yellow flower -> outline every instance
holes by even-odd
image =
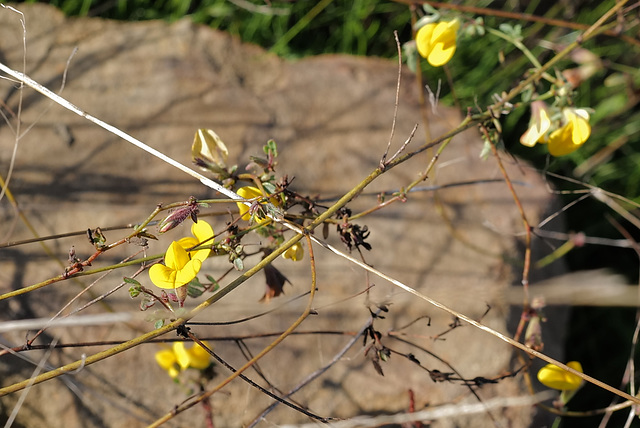
[[[290,259],[294,261],[301,261],[304,257],[304,252],[302,244],[298,242],[285,251],[282,255],[282,257],[286,259]]]
[[[189,367],[201,370],[207,368],[210,364],[210,354],[198,344],[194,344],[191,348],[186,348],[184,342],[174,342],[173,347],[173,352],[175,355],[177,363],[183,370]],[[203,344],[210,348],[207,342],[203,342]]]
[[[419,54],[427,59],[430,64],[435,67],[441,66],[449,62],[456,50],[456,33],[459,28],[459,22],[456,20],[427,24],[419,29],[416,35],[416,43]]]
[[[178,376],[179,372],[176,364],[177,360],[175,355],[173,351],[169,349],[164,349],[155,353],[155,357],[156,361],[160,367],[167,371],[170,377],[174,378]]]
[[[204,242],[209,245],[213,243],[212,239],[214,236],[213,228],[206,221],[199,219],[197,223],[193,223],[191,227],[191,232],[194,237],[189,237],[181,238],[178,242],[179,245],[185,249],[192,248]],[[211,254],[211,250],[188,251],[190,258],[198,258],[203,261]]]
[[[227,147],[220,138],[213,130],[201,128],[197,130],[194,139],[192,146],[192,158],[194,163],[202,168],[209,169],[214,172],[219,173],[223,171],[226,167],[226,163],[229,153]]]
[[[546,104],[542,101],[534,101],[531,105],[531,118],[529,127],[525,133],[521,136],[520,141],[524,146],[532,147],[539,142],[544,142],[545,135],[551,126],[551,121],[548,114]]]
[[[160,288],[167,289],[175,289],[185,285],[195,278],[201,267],[203,260],[208,256],[209,250],[202,250],[196,251],[195,257],[191,258],[189,254],[178,242],[173,241],[167,250],[164,259],[165,264],[155,264],[149,270],[149,276],[152,282]]]
[[[578,389],[582,382],[582,378],[559,367],[552,364],[548,364],[539,370],[537,377],[542,384],[550,388],[566,391],[570,391]],[[572,361],[567,363],[567,366],[581,373],[583,372],[581,364],[577,361]]]
[[[591,129],[589,122],[589,115],[587,111],[583,109],[565,108],[563,112],[564,125],[550,134],[548,142],[549,153],[554,156],[562,156],[573,152],[586,142],[590,135]]]
[[[184,342],[174,342],[172,349],[166,349],[156,352],[155,357],[156,361],[160,367],[167,371],[172,378],[176,378],[181,371],[190,368],[201,370],[206,369],[211,364],[210,355],[204,348],[195,343],[191,348],[186,348]],[[209,348],[212,347],[205,341],[202,343]]]
[[[263,197],[262,192],[258,188],[250,186],[246,186],[238,189],[237,194],[243,198],[250,200]],[[248,206],[241,202],[236,202],[240,213],[241,218],[246,221],[250,220],[251,216],[250,210]],[[274,196],[268,199],[270,203],[276,206],[279,205],[278,201]],[[258,215],[255,216],[259,223],[267,221],[269,219]]]

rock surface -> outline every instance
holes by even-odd
[[[183,20],[170,25],[163,22],[118,23],[97,19],[68,19],[49,6],[19,5],[26,17],[26,71],[32,78],[57,92],[71,54],[62,96],[89,113],[129,133],[184,164],[190,164],[190,147],[196,128],[212,128],[225,140],[233,159],[243,166],[271,137],[279,144],[279,173],[295,177],[293,188],[311,195],[336,196],[348,191],[376,167],[390,136],[398,66],[389,60],[328,55],[290,63],[223,33]],[[219,197],[193,179],[26,88],[21,94],[14,83],[1,81],[2,108],[14,128],[0,125],[0,165],[6,178],[15,141],[15,121],[7,111],[17,112],[22,94],[21,129],[9,187],[24,215],[42,236],[143,221],[159,203]],[[515,235],[523,229],[520,216],[503,182],[452,187],[438,192],[411,193],[409,199],[358,221],[370,227],[373,250],[365,254],[366,262],[437,300],[478,320],[491,305],[482,322],[506,333],[509,307],[500,296],[519,277],[501,257],[520,261]],[[464,378],[497,377],[518,366],[508,345],[467,325],[454,330],[438,341],[431,337],[448,329],[452,317],[316,247],[318,274],[317,315],[304,322],[300,331],[329,330],[356,332],[369,320],[369,309],[385,303],[391,311],[375,323],[385,345],[401,353],[412,353],[426,368],[450,373],[452,365]],[[46,427],[139,427],[154,421],[188,397],[153,361],[158,344],[146,344],[70,375],[31,387],[13,426]],[[328,372],[293,396],[293,400],[319,416],[343,418],[408,411],[413,390],[416,409],[452,402],[478,402],[467,388],[458,384],[434,383],[428,373],[398,354],[382,365],[385,377],[377,374],[360,340]],[[290,337],[260,362],[261,373],[281,391],[289,391],[313,371],[328,363],[349,340],[349,335],[302,335]],[[276,265],[291,281],[282,296],[266,306],[257,302],[264,292],[264,278],[253,278],[194,321],[226,321],[276,307],[309,289],[309,265],[281,260]],[[456,137],[438,161],[436,171],[424,185],[501,178],[495,160],[480,161],[481,140],[471,131]],[[60,275],[62,268],[35,243],[0,249],[0,294]],[[20,297],[0,301],[0,320],[51,317],[96,276],[51,285]],[[215,427],[240,427],[251,421],[274,401],[238,379],[212,398]],[[271,314],[234,326],[194,326],[197,335],[214,338],[283,331],[294,321],[306,303],[301,298]],[[96,327],[50,329],[43,343],[55,338],[62,343],[127,340],[154,327],[138,314],[135,323]],[[505,156],[530,221],[535,222],[552,201],[539,175]],[[22,28],[16,13],[0,8],[0,61],[18,70],[23,63]],[[415,85],[405,70],[392,153],[401,145],[420,118]],[[387,173],[366,191],[397,189],[411,182],[432,158],[430,151]],[[32,238],[5,196],[0,203],[2,242]],[[35,366],[10,356],[0,357],[0,378],[2,387],[30,377]],[[46,241],[53,254],[65,264],[72,244],[81,259],[93,253],[85,236],[81,235]],[[519,377],[484,386],[476,392],[484,399],[526,394]],[[451,129],[461,120],[455,111],[440,106],[429,118],[429,134],[438,137]],[[48,357],[46,370],[107,348],[103,346],[57,349]],[[525,427],[531,422],[531,407],[491,411],[492,417],[504,426]],[[258,425],[269,426],[309,421],[304,415],[280,405]],[[433,426],[485,427],[494,424],[487,413],[438,421]],[[247,361],[233,341],[211,340],[217,352],[236,368]],[[91,289],[97,295],[109,291],[137,269],[132,267],[111,273]],[[124,287],[105,300],[115,311],[135,312],[138,308]],[[203,409],[197,407],[171,420],[166,426],[205,426]],[[140,249],[132,245],[96,260],[94,268],[116,263]],[[421,344],[422,350],[385,335],[423,316],[431,316],[401,331],[404,339]],[[24,344],[25,330],[0,334],[3,346]],[[229,267],[223,259],[208,260],[204,270],[218,277]],[[16,393],[0,398],[0,414],[10,414],[20,395]],[[365,195],[350,205],[356,211],[376,204],[376,198]],[[272,338],[246,340],[251,353],[258,353]],[[152,242],[148,254],[162,254],[170,238]],[[425,127],[421,124],[410,149],[425,141]],[[106,231],[109,242],[126,236],[126,230]],[[211,388],[229,373],[218,365]],[[223,228],[228,215],[210,220],[217,231]],[[35,351],[23,354],[37,363],[45,354]],[[96,304],[86,312],[103,313],[105,308]],[[246,375],[265,385],[255,370]],[[368,298],[359,292],[375,283]],[[332,228],[329,242],[340,245]],[[152,287],[145,273],[138,278]],[[559,357],[558,347],[546,349]],[[171,236],[187,234],[184,227]]]

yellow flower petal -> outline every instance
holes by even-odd
[[[418,51],[421,56],[425,57],[432,66],[436,67],[444,65],[451,59],[455,52],[456,48],[456,40],[459,23],[457,20],[428,24],[420,28],[416,35],[416,43]]]
[[[183,237],[177,241],[180,246],[186,250],[187,250],[194,247],[198,245],[200,241],[197,238],[193,237]],[[189,254],[194,253],[196,252],[194,251],[190,251],[192,252],[188,252]]]
[[[177,271],[175,279],[174,288],[177,288],[187,284],[196,277],[200,269],[201,269],[202,261],[198,259],[193,259],[188,262],[183,268]]]
[[[243,198],[251,200],[256,198],[263,197],[263,195],[259,189],[255,187],[250,186],[246,186],[237,190],[237,194]],[[250,220],[251,216],[248,206],[241,202],[236,202],[240,213],[241,218],[246,221]],[[274,197],[270,197],[269,202],[276,206],[280,205],[279,204],[278,200]],[[270,220],[267,218],[263,218],[259,216],[255,216],[260,223]]]
[[[174,270],[179,270],[183,268],[190,260],[189,254],[186,252],[187,251],[174,240],[170,245],[165,254],[165,265],[170,268]]]
[[[416,44],[419,54],[423,57],[427,58],[431,50],[431,40],[433,32],[437,24],[435,23],[430,23],[425,25],[418,30],[416,34]]]
[[[185,346],[184,342],[179,341],[173,343],[173,352],[175,355],[176,360],[178,364],[183,370],[189,367],[190,362],[191,358]]]
[[[155,359],[159,366],[165,370],[169,370],[176,362],[175,354],[172,350],[168,349],[164,349],[155,353]]]
[[[174,378],[178,376],[179,372],[176,365],[177,361],[175,355],[173,351],[169,349],[163,349],[155,354],[156,361],[160,367],[167,371],[170,377]]]
[[[194,344],[192,348],[189,350],[191,359],[190,363],[190,367],[201,370],[206,368],[210,365],[211,361],[211,357],[207,350],[203,348],[198,344]],[[211,348],[208,343],[203,341],[203,342],[207,347]]]
[[[303,259],[304,257],[304,250],[301,243],[296,243],[282,254],[282,257],[286,259],[290,259],[294,261],[299,261]]]
[[[450,22],[443,22],[439,23],[434,30],[432,38],[432,50],[427,58],[429,63],[433,66],[441,66],[447,63],[451,59],[455,52],[456,48],[456,33],[459,27],[458,21],[452,21]]]
[[[213,243],[214,232],[212,227],[204,220],[199,220],[191,226],[191,231],[194,237],[184,237],[177,241],[180,246],[186,250],[197,246],[202,243],[211,244]],[[204,250],[190,251],[188,253],[191,259],[196,258],[203,261],[211,255],[211,250],[203,249]]]
[[[591,130],[588,120],[589,116],[585,109],[577,109],[567,108],[563,110],[563,115],[566,122],[562,127],[551,133],[549,137],[549,151],[552,156],[562,156],[571,153],[579,148],[589,138]]]
[[[192,224],[191,229],[192,234],[201,242],[207,241],[214,236],[214,231],[210,224],[205,221],[200,219],[198,222]]]
[[[542,384],[550,388],[561,390],[575,390],[581,385],[582,381],[580,377],[552,364],[548,364],[539,370],[537,377]],[[571,368],[579,372],[583,372],[581,364],[576,361],[572,361],[566,364]]]
[[[174,342],[173,347],[173,353],[179,366],[184,370],[189,367],[201,370],[207,368],[210,364],[210,354],[198,344],[194,344],[189,348],[187,348],[184,342]],[[203,342],[206,346],[210,347],[207,342]]]
[[[182,286],[188,283],[195,277],[201,268],[203,257],[209,250],[201,250],[196,252],[196,258],[192,259],[184,248],[178,242],[173,241],[165,254],[165,265],[157,264],[152,266],[149,270],[149,276],[152,282],[160,288],[169,289],[174,289]]]
[[[222,169],[226,167],[226,162],[228,158],[228,149],[217,134],[212,129],[197,129],[192,146],[192,158],[194,162],[202,167],[203,164],[215,168]]]
[[[521,144],[532,148],[537,143],[542,141],[545,135],[551,126],[551,121],[546,110],[546,107],[542,101],[542,104],[535,104],[540,101],[537,101],[531,104],[531,122],[529,127],[521,137],[520,140]]]
[[[585,110],[581,109],[577,109],[572,112],[568,113],[569,120],[572,125],[572,140],[574,144],[580,145],[584,143],[589,137],[591,132],[591,128],[589,124],[589,115]]]
[[[151,280],[157,287],[165,289],[175,289],[175,280],[177,271],[170,268],[161,264],[154,264],[149,270],[149,276]]]
[[[251,199],[262,196],[262,193],[255,187],[246,186],[241,188],[237,191],[238,195],[245,199]],[[243,203],[239,202],[237,204],[240,214],[241,218],[247,222],[250,218],[249,207]]]

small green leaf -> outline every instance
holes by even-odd
[[[201,284],[198,278],[197,277],[190,281],[187,285],[187,295],[192,298],[195,298],[200,296],[204,293],[205,286]]]
[[[159,328],[163,327],[164,323],[164,320],[162,319],[158,320],[154,323],[154,325],[155,329],[159,329]]]
[[[212,285],[209,289],[209,291],[215,291],[219,289],[220,287],[218,283],[215,278],[214,278],[210,275],[206,275],[206,277],[210,282]]]
[[[266,182],[262,184],[267,194],[272,194],[276,192],[276,188],[274,184]]]
[[[235,258],[233,261],[234,268],[238,271],[243,271],[244,267],[243,260],[240,258]]]
[[[277,152],[277,146],[276,142],[272,139],[271,139],[269,140],[268,140],[263,150],[264,150],[265,154],[270,154],[274,157],[277,157],[278,153]]]
[[[134,279],[135,278],[124,277],[123,279],[125,283],[131,284],[135,285],[139,287],[141,286],[141,283]]]

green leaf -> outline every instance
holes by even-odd
[[[192,298],[196,298],[202,295],[206,287],[202,284],[200,282],[198,278],[197,277],[190,281],[187,285],[187,295]]]
[[[277,150],[277,146],[276,142],[272,139],[269,139],[264,147],[264,150],[265,154],[270,154],[274,157],[277,157],[278,153]]]
[[[220,287],[216,279],[214,278],[210,275],[206,275],[206,277],[210,282],[212,285],[209,289],[209,291],[215,291],[219,289]]]
[[[131,284],[135,285],[139,287],[141,286],[141,283],[134,279],[135,278],[124,277],[123,279],[125,283]]]
[[[276,192],[276,188],[274,184],[267,182],[262,183],[262,184],[265,190],[268,194],[272,194]]]
[[[140,287],[135,286],[131,286],[128,291],[131,298],[135,298],[138,297],[141,291],[140,292]]]

